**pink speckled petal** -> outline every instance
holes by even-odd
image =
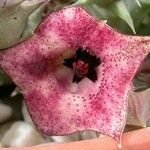
[[[76,131],[93,130],[109,135],[119,142],[126,120],[126,107],[127,103],[126,98],[128,92],[131,88],[130,83],[140,63],[148,53],[150,45],[148,45],[150,41],[150,37],[136,37],[126,36],[116,32],[105,24],[104,22],[97,20],[88,14],[85,10],[80,7],[70,7],[51,14],[46,18],[32,37],[23,43],[0,53],[0,66],[13,80],[21,89],[25,99],[28,108],[34,122],[40,130],[49,135],[65,135]],[[78,48],[82,48],[101,58],[102,64],[96,68],[98,79],[95,83],[86,78],[77,84],[72,82],[73,71],[63,65],[63,59],[73,55]]]

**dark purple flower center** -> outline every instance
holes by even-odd
[[[84,77],[86,77],[92,81],[95,82],[97,79],[97,74],[95,68],[101,64],[100,58],[97,58],[96,56],[89,54],[86,50],[82,50],[80,47],[76,52],[76,53],[73,57],[65,59],[64,60],[64,65],[72,69],[74,74],[73,78],[73,82],[79,83]]]

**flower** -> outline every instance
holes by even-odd
[[[41,24],[33,36],[24,42],[4,51],[0,52],[0,66],[12,79],[20,88],[23,94],[29,111],[34,122],[40,130],[49,135],[64,135],[72,133],[76,131],[90,130],[94,130],[110,136],[119,142],[126,122],[127,101],[126,99],[128,92],[131,88],[131,81],[141,62],[148,53],[150,49],[150,37],[136,37],[123,35],[115,31],[103,22],[95,19],[82,8],[78,6],[75,7],[68,7],[50,14]],[[93,74],[89,76],[88,75],[91,69]]]

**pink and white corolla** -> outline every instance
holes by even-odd
[[[23,94],[29,111],[34,122],[40,130],[49,135],[66,135],[77,131],[90,130],[97,131],[110,136],[119,142],[126,122],[127,104],[127,96],[128,92],[132,87],[131,82],[139,66],[150,50],[150,37],[145,37],[129,36],[121,34],[112,29],[104,22],[96,19],[83,9],[82,7],[77,6],[75,7],[68,7],[50,14],[40,25],[33,36],[24,42],[6,50],[0,52],[0,66],[12,79],[20,88]]]

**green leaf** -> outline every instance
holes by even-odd
[[[150,114],[149,116],[150,112],[150,89],[146,89],[148,90],[145,90],[141,92],[136,92],[130,91],[128,97],[128,108],[127,125],[129,125],[142,127],[146,127],[150,126]]]
[[[73,4],[76,5],[88,5],[89,6],[95,4],[99,6],[103,6],[103,7],[108,5],[115,1],[116,0],[78,0]]]
[[[94,16],[99,19],[103,20],[107,20],[108,16],[112,15],[111,14],[109,10],[106,10],[106,9],[95,4],[91,5],[87,5],[83,7],[85,8]]]
[[[140,0],[142,4],[143,3],[146,4],[150,4],[150,0]]]
[[[141,6],[140,1],[139,0],[135,0],[136,2],[139,6],[140,8]]]
[[[150,88],[150,54],[149,54],[142,63],[139,68],[136,75],[135,76],[133,82],[134,88],[135,86],[135,91],[142,91],[148,89],[146,88]]]
[[[50,0],[29,0],[31,1],[26,0],[21,3],[16,3],[16,1],[14,1],[14,3],[10,5],[10,3],[7,3],[7,6],[0,8],[0,49],[4,49],[14,45],[24,40],[30,36],[34,31],[39,24],[41,20],[44,9],[44,8],[49,1]]]
[[[0,0],[0,9],[5,8],[12,7],[22,2],[24,1],[22,0],[12,0],[14,1],[10,0]]]
[[[134,33],[135,34],[136,34],[133,21],[131,16],[127,8],[127,7],[123,1],[117,1],[111,5],[111,9],[114,13],[115,15],[119,17],[125,21],[126,21],[126,22],[130,27]]]
[[[6,76],[0,69],[0,86],[11,84],[13,82],[8,78],[10,77]]]

